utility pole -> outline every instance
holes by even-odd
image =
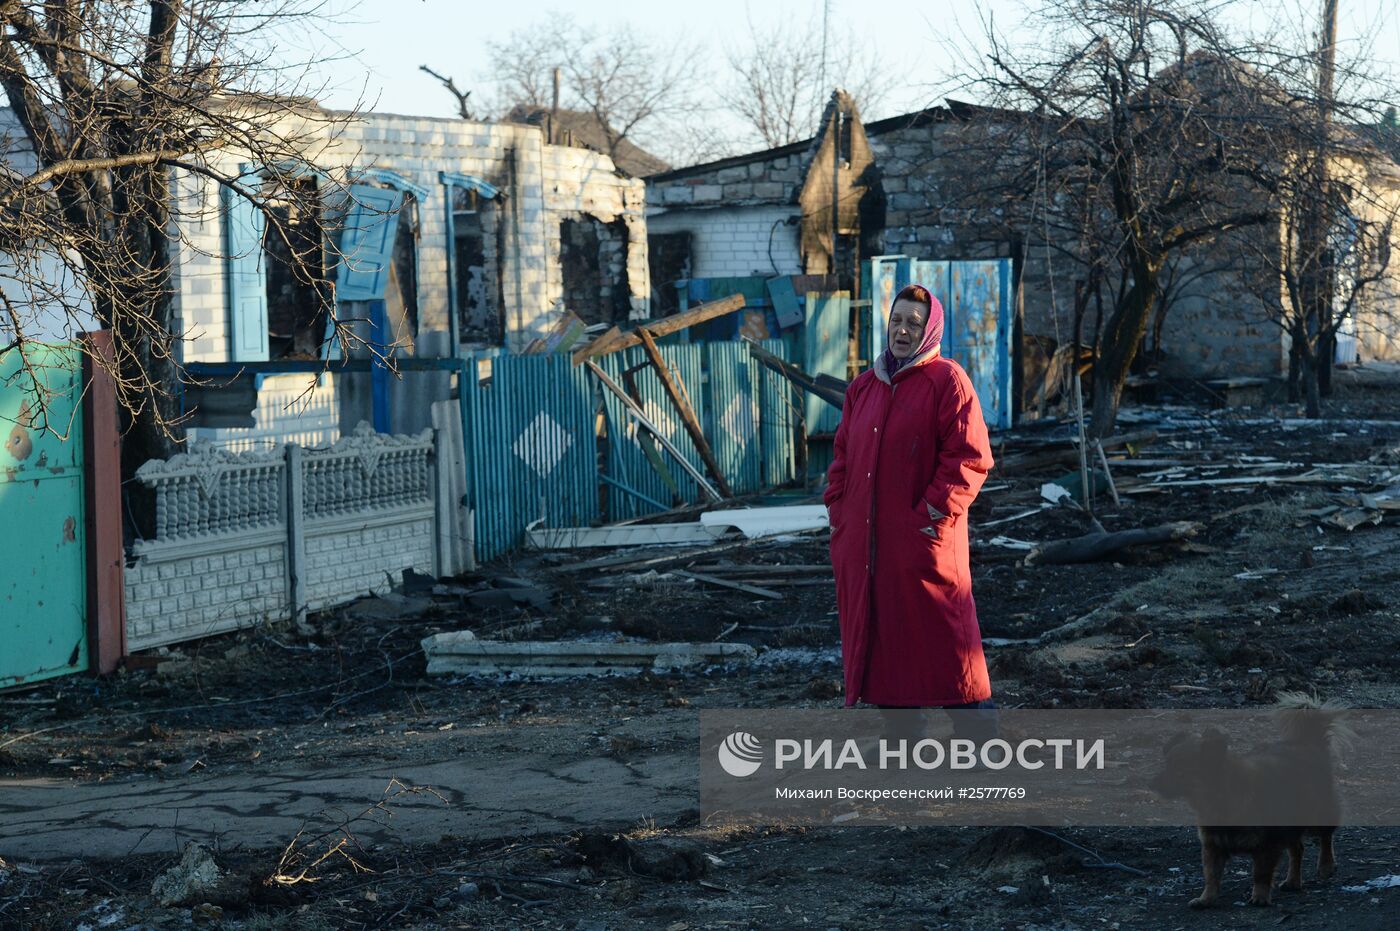
[[[822,41],[818,80],[815,95],[814,105],[818,120],[823,111],[821,109],[830,90],[826,85],[828,53],[828,43],[831,7],[831,0],[824,0],[823,9],[822,32]]]
[[[1334,318],[1333,301],[1336,285],[1331,233],[1336,225],[1330,187],[1330,148],[1335,88],[1335,68],[1338,0],[1324,0],[1319,53],[1318,95],[1320,146],[1316,196],[1319,209],[1317,237],[1318,257],[1318,288],[1315,308],[1318,339],[1317,368],[1318,390],[1323,397],[1331,394],[1330,380],[1335,352],[1335,329],[1337,322]]]

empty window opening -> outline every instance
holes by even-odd
[[[410,354],[414,351],[419,325],[418,280],[417,254],[420,232],[420,211],[417,197],[410,191],[404,191],[398,214],[384,295],[386,316],[391,330],[390,343],[398,352]]]
[[[504,339],[503,301],[500,289],[499,260],[501,249],[497,219],[491,200],[481,197],[476,190],[462,186],[452,186],[453,236],[453,261],[459,330],[462,341],[498,344]]]
[[[664,316],[676,313],[680,308],[680,293],[675,283],[691,277],[691,234],[687,230],[673,233],[655,234],[648,237],[648,261],[652,286],[651,305],[653,316]]]
[[[562,270],[563,300],[566,307],[587,323],[618,323],[629,319],[631,306],[627,266],[628,233],[625,222],[620,218],[608,224],[594,217],[585,216],[578,219],[564,219],[560,226],[560,259]]]
[[[317,358],[325,335],[325,308],[331,291],[326,266],[324,221],[317,197],[317,178],[265,180],[263,186],[269,218],[263,237],[266,271],[268,346],[269,358]]]

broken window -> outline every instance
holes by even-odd
[[[453,185],[451,189],[453,228],[453,265],[459,330],[461,341],[499,344],[504,338],[503,302],[500,290],[499,259],[500,251],[497,217],[490,200],[471,187]]]
[[[409,332],[416,336],[419,328],[418,273],[417,257],[419,240],[421,233],[419,204],[416,195],[406,191],[400,212],[393,253],[393,268],[398,287],[398,293]]]
[[[631,306],[627,267],[628,232],[624,221],[620,218],[610,223],[586,215],[580,218],[562,220],[560,227],[560,255],[564,306],[587,323],[618,323],[629,319]]]
[[[326,329],[324,309],[329,292],[324,243],[325,233],[322,214],[316,198],[317,177],[263,179],[266,208],[275,221],[267,223],[263,237],[263,250],[266,261],[266,277],[268,358],[316,358]]]
[[[649,235],[648,240],[648,259],[652,289],[651,300],[652,316],[657,317],[677,313],[680,308],[680,294],[675,282],[691,277],[691,233],[687,231]]]

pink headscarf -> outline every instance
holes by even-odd
[[[886,370],[891,376],[909,363],[927,356],[941,344],[944,326],[944,311],[940,301],[926,288],[919,284],[911,283],[900,290],[890,304],[890,311],[901,300],[910,300],[926,305],[929,309],[922,340],[914,352],[902,360],[895,358],[891,350],[887,347],[884,353]],[[886,341],[888,345],[888,318],[886,324]]]

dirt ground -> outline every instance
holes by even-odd
[[[441,761],[474,751],[472,728],[546,729],[565,746],[634,766],[656,752],[694,746],[694,712],[706,708],[835,707],[842,703],[837,628],[830,577],[800,573],[775,601],[656,574],[569,572],[569,562],[607,554],[526,554],[450,586],[374,599],[312,619],[309,632],[273,626],[188,644],[107,680],[74,677],[0,695],[0,780],[167,782],[276,767]],[[0,928],[552,928],[559,929],[846,928],[1400,928],[1400,888],[1348,890],[1400,871],[1400,829],[1344,829],[1338,834],[1339,875],[1299,893],[1277,892],[1273,908],[1247,908],[1248,862],[1232,860],[1219,908],[1187,910],[1201,877],[1193,830],[892,828],[753,829],[701,822],[694,810],[675,818],[581,827],[569,833],[508,833],[485,839],[414,837],[368,845],[307,836],[214,851],[225,881],[191,906],[158,908],[151,883],[180,859],[176,844],[158,837],[119,859],[18,860],[0,848]],[[973,511],[974,586],[985,638],[1024,639],[1087,616],[1076,636],[1054,642],[988,646],[996,700],[1007,707],[1244,707],[1270,704],[1278,691],[1300,689],[1362,708],[1400,705],[1400,515],[1345,531],[1326,523],[1324,514],[1400,472],[1400,380],[1375,369],[1344,373],[1326,421],[1302,423],[1295,408],[1131,410],[1120,431],[1155,431],[1113,466],[1124,503],[1096,497],[1095,512],[1109,531],[1189,519],[1204,526],[1189,543],[1125,550],[1111,560],[1080,565],[1024,565],[1025,551],[994,537],[1037,542],[1082,534],[1085,520],[1061,506],[986,528],[1038,506],[1043,484],[1072,470],[1062,464],[994,473]],[[428,679],[419,640],[429,633],[465,628],[500,639],[617,638],[746,642],[761,650],[757,665],[685,675],[543,682]],[[824,533],[697,556],[692,566],[719,566],[732,578],[774,579],[772,566],[815,566],[827,561]],[[550,610],[472,610],[463,589],[501,574],[533,579],[553,592]],[[1025,428],[1006,438],[999,459],[1054,447],[1064,430]],[[1322,476],[1306,482],[1144,486],[1256,475],[1265,459],[1286,463],[1267,474]],[[350,816],[376,799],[346,800]]]

